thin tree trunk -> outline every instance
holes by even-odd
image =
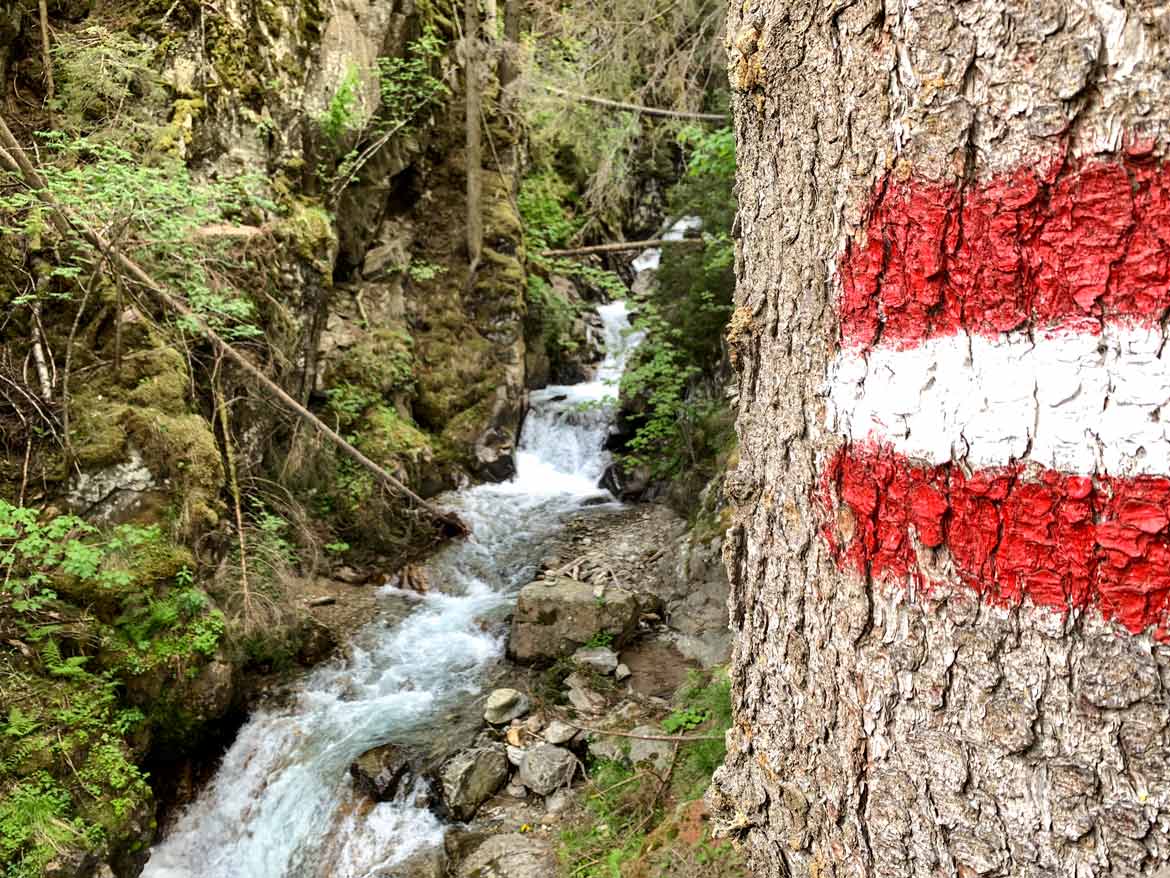
[[[515,103],[509,96],[509,88],[519,75],[519,61],[521,18],[521,0],[506,0],[504,18],[504,37],[505,43],[500,63],[499,74],[501,89],[505,96],[505,104]]]
[[[49,109],[51,119],[52,117],[52,105],[55,99],[55,82],[52,61],[50,35],[47,7],[47,0],[39,0],[38,6],[41,38],[42,61],[45,71],[46,83],[46,95],[45,102]]]
[[[567,249],[543,251],[541,255],[547,258],[577,256],[584,255],[631,251],[637,251],[665,246],[702,246],[705,242],[700,238],[680,238],[676,239],[655,239],[642,241],[620,242]]]
[[[651,107],[636,104],[605,99],[571,92],[549,85],[544,85],[545,89],[556,96],[579,102],[592,104],[606,108],[633,112],[643,115],[725,123],[730,121],[729,117],[721,114],[690,112]]]
[[[466,162],[467,184],[467,243],[469,263],[469,275],[474,275],[480,261],[483,239],[482,195],[483,179],[483,160],[481,120],[482,110],[482,79],[479,12],[478,0],[465,0],[464,34],[466,73]]]
[[[1170,270],[1165,261],[1170,174],[1163,163],[1170,143],[1170,21],[1164,4],[1017,1],[824,4],[815,0],[763,0],[731,6],[730,33],[742,238],[737,245],[737,290],[728,343],[738,374],[740,455],[726,488],[736,513],[723,548],[731,585],[735,724],[709,797],[719,830],[741,840],[760,876],[1025,876],[1160,875],[1170,859],[1170,659],[1166,567],[1170,544],[1170,447],[1157,415],[1168,394],[1160,389]]]

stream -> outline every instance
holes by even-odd
[[[611,424],[615,384],[637,339],[631,332],[624,302],[599,307],[607,354],[593,381],[533,391],[516,458],[517,474],[510,482],[478,486],[440,497],[439,503],[458,512],[471,527],[472,537],[441,550],[427,565],[428,594],[419,596],[388,587],[380,591],[386,610],[355,635],[345,656],[305,674],[279,706],[261,706],[240,730],[213,779],[153,850],[143,874],[149,878],[318,878],[370,878],[426,848],[441,845],[446,827],[428,810],[403,802],[380,803],[365,811],[353,790],[347,768],[358,755],[380,744],[442,734],[443,716],[481,694],[487,671],[503,654],[505,642],[485,620],[499,621],[511,611],[517,591],[532,579],[545,546],[560,528],[565,515],[588,504],[613,500],[598,484],[609,458],[602,448]],[[408,598],[415,606],[404,618],[392,610]]]

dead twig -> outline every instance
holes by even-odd
[[[724,740],[724,735],[661,736],[635,734],[601,729],[582,725],[567,719],[561,718],[566,724],[582,731],[600,735],[642,740],[676,743],[683,743],[714,740]]]

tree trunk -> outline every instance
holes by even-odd
[[[466,76],[466,146],[467,198],[467,243],[469,263],[469,278],[473,278],[480,260],[483,241],[482,193],[483,186],[482,127],[482,48],[480,44],[480,24],[478,0],[465,0],[464,14],[464,27]]]
[[[1164,316],[1170,303],[1170,175],[1162,164],[1170,138],[1170,12],[1164,3],[1113,0],[921,2],[763,0],[733,5],[729,24],[739,163],[738,291],[728,339],[739,382],[740,461],[726,482],[736,518],[725,543],[736,641],[731,672],[737,716],[710,798],[720,828],[742,839],[759,876],[1041,876],[1156,875],[1170,859],[1170,621],[1170,446],[1160,410],[1170,397]]]

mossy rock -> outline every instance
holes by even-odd
[[[141,453],[147,465],[156,476],[166,480],[174,487],[179,509],[178,521],[181,531],[187,534],[195,534],[214,527],[219,521],[221,504],[219,496],[225,477],[221,455],[210,424],[197,414],[169,415],[154,409],[131,409],[126,410],[125,421],[127,433]]]
[[[401,462],[417,465],[430,460],[433,452],[431,438],[412,423],[402,417],[393,409],[383,405],[379,405],[370,410],[365,416],[358,440],[361,450],[375,461],[383,465]]]
[[[326,384],[330,387],[345,384],[368,390],[385,397],[408,393],[414,389],[414,366],[413,341],[405,331],[389,328],[381,328],[371,331],[366,338],[347,350],[337,355],[326,376]]]
[[[317,203],[304,199],[291,199],[286,203],[288,213],[275,230],[276,237],[290,246],[293,252],[318,271],[329,287],[332,283],[333,264],[338,250],[338,241],[332,215]]]

